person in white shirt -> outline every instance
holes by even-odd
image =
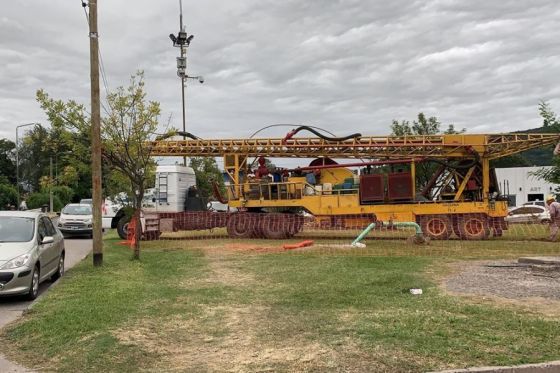
[[[546,202],[550,215],[551,222],[550,225],[550,232],[549,241],[555,242],[558,236],[560,228],[560,203],[556,201],[556,197],[553,195],[548,195]]]
[[[28,209],[27,205],[25,200],[22,200],[20,204],[19,209],[20,211],[24,211]]]

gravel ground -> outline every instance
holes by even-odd
[[[525,265],[521,266],[515,261],[485,261],[487,262],[464,263],[459,264],[460,271],[452,275],[443,282],[448,292],[481,295],[490,295],[510,299],[518,299],[539,297],[551,300],[560,300],[560,267],[548,266]]]

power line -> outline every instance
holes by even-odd
[[[103,83],[105,89],[106,95],[109,94],[108,82],[105,71],[103,59],[102,57],[100,48],[99,47],[98,52],[100,63],[100,71]],[[86,8],[88,5],[84,0],[80,0],[88,26],[89,28],[89,16],[87,11]],[[107,110],[104,105],[102,105],[105,112],[107,112]],[[107,102],[108,106],[112,108],[109,102]]]

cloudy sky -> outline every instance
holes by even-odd
[[[202,137],[246,137],[263,126],[276,123],[314,124],[341,135],[359,131],[365,134],[388,134],[392,119],[413,119],[419,111],[439,117],[444,124],[452,123],[471,132],[502,132],[540,126],[537,108],[540,99],[549,100],[555,110],[560,113],[560,3],[556,0],[396,0],[390,1],[328,0],[235,0],[183,0],[186,32],[196,35],[189,49],[189,74],[205,76],[206,83],[190,82],[187,91],[187,130]],[[15,125],[37,121],[49,125],[35,100],[36,89],[43,88],[54,98],[75,99],[89,105],[89,47],[87,24],[80,0],[3,0],[0,10],[0,137],[15,139]],[[145,71],[149,99],[161,102],[163,123],[170,117],[172,126],[181,127],[181,97],[175,59],[179,51],[171,45],[168,34],[178,32],[178,0],[99,0],[99,24],[101,52],[110,89],[126,83],[131,74],[140,69]],[[266,137],[284,134],[288,129],[263,132]]]

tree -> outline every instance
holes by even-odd
[[[560,122],[548,102],[542,100],[539,104],[539,113],[543,120],[543,126],[547,128],[547,132],[560,132]],[[534,175],[551,183],[560,184],[560,155],[551,153],[552,161],[552,168],[543,168],[534,173]],[[560,188],[559,186],[555,192],[560,193]]]
[[[121,87],[107,96],[108,107],[102,122],[103,174],[104,193],[107,197],[125,191],[131,198],[134,207],[139,213],[145,190],[152,185],[155,163],[150,156],[151,150],[148,141],[155,138],[158,127],[158,119],[160,112],[159,103],[146,100],[143,72],[132,75],[128,88]],[[90,139],[91,122],[84,105],[71,100],[65,102],[51,98],[41,89],[37,94],[37,99],[47,116],[55,134],[65,141],[52,140],[52,148],[56,148],[58,153],[71,148],[74,171],[64,166],[61,181],[70,182],[76,179],[76,171],[79,176],[74,198],[91,197],[91,183],[90,158],[91,154]],[[137,229],[136,245],[134,249],[134,258],[139,258],[140,254],[139,244],[141,232]],[[136,226],[140,228],[139,214]]]
[[[90,119],[85,106],[73,100],[65,101],[52,99],[44,90],[38,90],[36,96],[37,100],[47,116],[50,123],[47,140],[48,156],[53,156],[57,162],[59,173],[58,184],[64,184],[72,187],[75,193],[76,200],[91,197],[91,171],[90,167],[91,159]]]
[[[15,187],[11,185],[0,183],[0,210],[10,210],[9,206],[13,206],[17,209],[17,192]]]
[[[462,128],[461,130],[456,130],[454,125],[453,124],[449,124],[447,129],[442,133],[447,135],[456,134],[461,134],[466,132],[466,128]]]
[[[73,200],[78,201],[83,198],[91,198],[91,132],[90,118],[84,105],[72,100],[64,101],[52,98],[43,90],[38,90],[36,96],[51,125],[48,133],[48,137],[45,141],[49,143],[50,152],[46,157],[58,154],[58,184],[72,187],[74,194]],[[113,181],[115,172],[109,164],[102,164],[104,194],[108,197],[131,188],[121,177],[119,183]],[[41,174],[48,175],[48,171]]]
[[[107,100],[111,110],[102,122],[103,157],[116,171],[125,177],[130,184],[130,192],[133,196],[133,205],[136,211],[136,226],[141,228],[139,216],[145,191],[148,187],[156,164],[150,155],[152,150],[148,141],[157,137],[158,121],[160,113],[159,103],[152,101],[147,101],[144,86],[143,73],[140,72],[131,77],[130,84],[127,88],[119,87],[115,92],[108,95]],[[134,251],[134,258],[139,260],[140,252],[140,229],[136,229],[136,237]]]
[[[218,167],[214,158],[208,157],[191,157],[188,165],[195,171],[197,188],[201,197],[208,199],[214,195],[213,187],[213,183],[217,182],[220,190],[223,195],[224,187],[223,176]]]
[[[15,143],[7,139],[0,139],[0,176],[5,176],[9,182],[15,184],[16,180],[15,147]]]
[[[441,122],[435,116],[427,118],[421,111],[417,116],[417,120],[411,121],[403,120],[400,122],[393,120],[391,127],[393,136],[409,136],[432,135],[436,135],[440,133]],[[421,189],[428,183],[438,167],[435,163],[424,161],[426,162],[421,162],[416,165],[416,183],[417,188]],[[466,130],[457,131],[453,124],[449,124],[447,129],[442,133],[447,134],[457,134],[465,132]]]
[[[21,144],[19,149],[20,171],[20,182],[24,191],[31,192],[40,190],[40,180],[42,176],[49,175],[50,159],[49,144],[50,142],[49,131],[45,128],[41,126],[36,126],[25,132],[21,140]]]
[[[27,205],[29,209],[36,209],[41,208],[44,206],[49,206],[50,202],[50,194],[47,192],[37,192],[30,194],[27,200]],[[53,198],[53,207],[55,211],[59,211],[64,207],[58,196],[54,195]]]
[[[539,113],[543,120],[543,127],[547,128],[548,127],[553,127],[553,129],[560,130],[560,122],[547,101],[541,100],[539,103]]]

